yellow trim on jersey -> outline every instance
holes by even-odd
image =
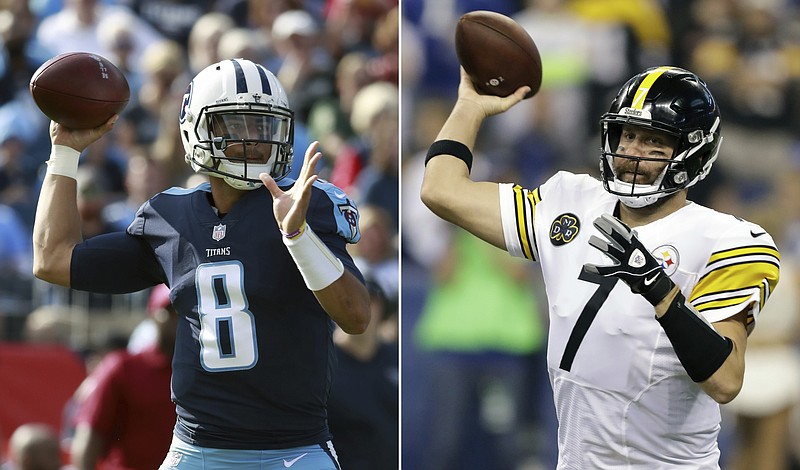
[[[707,273],[698,281],[693,290],[690,301],[694,300],[705,295],[732,291],[759,286],[763,280],[767,280],[771,291],[777,283],[779,275],[779,269],[778,265],[765,261],[754,260],[747,262],[722,266]]]
[[[529,193],[529,197],[532,201],[532,205],[534,206],[540,202],[541,202],[540,192],[540,188],[537,187],[535,190]]]
[[[630,107],[635,109],[642,110],[647,95],[654,82],[665,72],[674,68],[669,66],[663,66],[654,70],[647,75],[637,89]]]
[[[528,225],[526,221],[527,215],[526,207],[527,207],[523,188],[519,185],[514,185],[513,188],[515,200],[515,208],[517,223],[517,230],[521,246],[525,257],[528,259],[534,260],[532,249],[529,240]]]
[[[707,264],[708,266],[718,261],[746,255],[763,255],[773,257],[780,261],[780,255],[778,251],[771,247],[758,245],[760,246],[751,246],[729,249],[712,254]]]
[[[690,297],[690,302],[700,301],[695,305],[698,311],[720,308],[737,305],[750,296],[744,296],[745,292],[752,292],[757,288],[759,295],[759,309],[763,308],[764,304],[777,284],[779,277],[780,254],[774,246],[759,245],[733,248],[713,253],[710,257],[706,267],[707,271],[697,282]],[[701,298],[714,295],[714,300],[704,302]]]
[[[701,311],[707,310],[723,308],[739,304],[745,301],[752,296],[748,294],[749,295],[745,295],[729,298],[719,299],[717,300],[699,303],[693,305],[698,312],[703,312]]]

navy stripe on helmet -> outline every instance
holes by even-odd
[[[262,93],[269,95],[272,95],[271,87],[268,78],[266,70],[263,66],[256,64],[256,68],[258,71],[261,81],[262,89]]]
[[[231,59],[235,70],[236,82],[236,94],[244,93],[248,92],[245,74],[240,63],[236,59]]]

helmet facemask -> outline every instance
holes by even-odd
[[[192,163],[208,173],[216,174],[236,189],[255,189],[262,184],[258,176],[262,173],[269,173],[277,182],[289,173],[293,156],[293,125],[292,112],[287,109],[277,109],[273,107],[251,103],[245,107],[229,104],[209,106],[202,110],[194,130],[198,142],[191,157]]]

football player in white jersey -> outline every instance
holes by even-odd
[[[691,72],[675,67],[659,67],[646,70],[627,81],[602,119],[601,179],[561,171],[537,188],[470,180],[472,150],[482,120],[511,108],[527,93],[527,86],[504,98],[478,94],[462,68],[457,102],[428,153],[421,195],[423,202],[438,215],[515,256],[540,262],[549,304],[548,366],[558,419],[559,469],[610,469],[719,468],[720,403],[732,401],[742,386],[746,340],[779,277],[779,254],[771,236],[757,225],[688,201],[687,189],[705,177],[718,155],[721,141],[720,113],[705,83]]]

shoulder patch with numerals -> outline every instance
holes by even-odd
[[[571,242],[578,234],[580,230],[580,222],[577,216],[571,213],[566,213],[556,217],[551,226],[550,233],[550,240],[553,245],[558,246],[564,245]]]

